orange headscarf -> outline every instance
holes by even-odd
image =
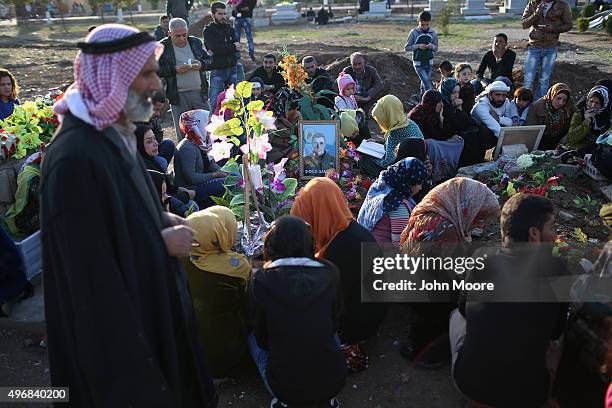
[[[325,251],[330,243],[337,235],[348,227],[353,218],[344,195],[336,183],[329,179],[324,177],[319,177],[311,180],[306,185],[300,192],[293,205],[291,211],[291,215],[297,216],[303,219],[311,225],[312,231],[315,238],[317,249],[316,257],[324,257]]]
[[[568,98],[567,102],[563,108],[562,108],[565,118],[571,118],[575,109],[571,97],[571,90],[569,86],[563,83],[557,83],[550,87],[543,99],[547,101],[547,107],[558,94],[562,92],[566,93]]]

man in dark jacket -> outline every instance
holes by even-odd
[[[175,18],[170,21],[169,30],[169,37],[159,42],[164,45],[164,51],[159,61],[160,70],[159,75],[167,81],[166,95],[170,103],[177,139],[181,140],[183,136],[179,129],[179,123],[180,115],[187,111],[197,109],[208,109],[207,98],[208,85],[206,79],[204,69],[209,59],[203,48],[201,40],[187,34],[187,24],[183,19]]]
[[[256,6],[257,0],[242,0],[231,14],[235,17],[234,26],[237,42],[240,42],[242,29],[243,29],[247,38],[248,49],[249,55],[252,61],[255,61],[253,34],[252,33],[252,18],[253,10]]]
[[[226,3],[218,2],[211,3],[211,12],[214,20],[204,28],[203,32],[204,42],[207,50],[212,54],[213,64],[210,74],[210,78],[209,101],[212,112],[215,109],[217,98],[219,94],[232,84],[236,85],[238,81],[238,61],[240,57],[241,46],[236,36],[235,30],[231,26],[227,14]]]
[[[511,88],[512,93],[513,82],[512,71],[516,59],[516,55],[514,51],[508,49],[508,39],[507,35],[503,33],[499,33],[494,37],[493,42],[492,49],[485,53],[476,72],[476,79],[471,81],[475,89],[475,94],[480,95],[486,86],[495,81],[502,81]],[[490,78],[483,77],[487,69],[490,71]]]
[[[319,67],[316,60],[314,56],[307,56],[302,59],[302,65],[304,69],[308,75],[306,82],[310,85],[312,85],[313,90],[315,93],[319,91],[324,89],[332,91],[334,90],[334,83],[331,79],[330,74],[323,68]]]
[[[44,270],[44,293],[51,385],[70,387],[70,407],[216,407],[218,398],[206,367],[196,333],[190,294],[179,260],[188,254],[193,240],[193,232],[182,219],[163,212],[159,195],[148,176],[137,149],[132,121],[147,120],[151,114],[150,96],[161,89],[155,55],[161,47],[151,35],[126,26],[111,25],[101,27],[82,44],[77,58],[82,68],[75,75],[75,82],[56,106],[63,120],[47,151],[43,165],[41,189],[41,236]],[[103,69],[108,70],[108,75],[95,75]]]
[[[350,75],[354,80],[356,84],[356,92],[355,97],[359,107],[363,109],[366,114],[368,114],[381,95],[383,88],[383,83],[376,69],[370,65],[366,65],[366,60],[364,55],[357,52],[350,56],[351,66],[344,68],[343,72]]]
[[[166,14],[171,18],[181,18],[189,24],[188,15],[191,8],[193,4],[193,0],[167,0],[166,7]]]
[[[155,28],[154,33],[154,35],[157,41],[160,41],[168,36],[169,27],[169,23],[170,19],[167,15],[162,15],[159,20],[159,25]]]
[[[274,94],[282,88],[286,86],[286,84],[279,67],[277,66],[276,55],[272,53],[264,54],[262,66],[256,69],[248,80],[252,82],[254,81],[261,82],[264,87],[264,92],[270,92]]]
[[[501,220],[502,249],[492,254],[476,252],[472,259],[484,258],[483,269],[469,271],[465,281],[475,284],[493,284],[493,291],[465,291],[458,310],[451,312],[450,327],[451,351],[453,355],[453,378],[457,387],[468,399],[481,405],[500,407],[543,407],[548,400],[551,385],[550,376],[556,369],[556,362],[551,359],[551,352],[558,346],[556,341],[564,332],[567,316],[567,304],[556,301],[558,295],[569,299],[569,289],[564,296],[560,290],[553,291],[549,282],[568,273],[562,261],[552,255],[552,245],[556,236],[554,229],[554,207],[547,198],[529,194],[516,194],[507,201],[502,209]]]

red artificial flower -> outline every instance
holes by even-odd
[[[370,189],[372,183],[371,179],[367,178],[363,178],[363,180],[361,184],[362,185],[364,189],[369,190],[369,187]]]
[[[555,176],[549,177],[546,183],[547,185],[558,186],[559,184],[559,177]]]

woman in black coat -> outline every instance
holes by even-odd
[[[329,402],[330,407],[338,406],[335,396],[339,393],[344,385],[347,373],[346,365],[336,332],[337,326],[339,275],[337,268],[333,264],[315,258],[315,247],[313,237],[307,224],[297,217],[285,216],[276,220],[265,238],[264,251],[265,267],[255,273],[250,286],[255,317],[254,333],[249,338],[249,348],[267,389],[275,396],[270,407],[314,404]]]

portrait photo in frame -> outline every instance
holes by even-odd
[[[543,134],[546,127],[545,125],[532,125],[530,126],[524,126],[502,127],[499,136],[497,145],[494,152],[493,159],[495,160],[501,153],[503,146],[512,145],[518,145],[522,144],[526,146],[528,153],[538,149]]]
[[[331,169],[339,171],[339,144],[338,140],[339,128],[337,121],[301,121],[298,127],[300,170],[300,179],[308,179],[316,177],[324,177],[327,171]]]

